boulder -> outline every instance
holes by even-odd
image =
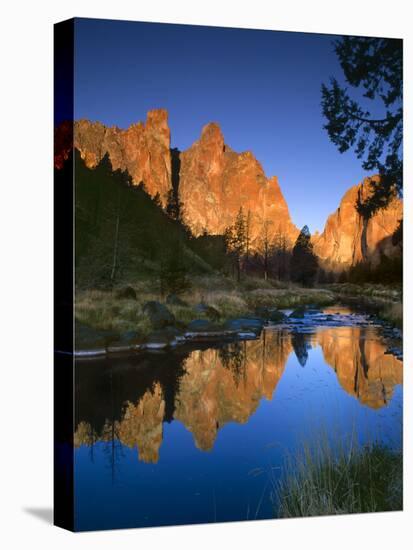
[[[147,336],[145,346],[148,349],[162,349],[170,346],[176,344],[176,339],[181,336],[181,332],[177,329],[173,327],[165,327],[165,328],[153,331]]]
[[[131,330],[130,330],[121,334],[120,339],[121,341],[128,342],[133,342],[137,341],[141,339],[141,336],[139,332]]]
[[[263,328],[264,322],[262,319],[254,318],[239,318],[233,319],[227,321],[225,326],[230,330],[233,330],[239,332],[254,332],[255,334],[259,334]]]
[[[214,328],[212,323],[208,320],[202,319],[195,319],[188,324],[187,329],[190,332],[202,332],[206,331],[211,330]]]
[[[108,348],[108,352],[112,353],[129,351],[138,349],[142,346],[144,342],[144,338],[136,331],[131,330],[121,334],[118,339],[111,342]]]
[[[166,299],[166,304],[171,305],[180,306],[184,307],[189,305],[184,301],[175,294],[169,294]]]
[[[113,331],[96,329],[82,323],[75,322],[75,350],[91,350],[100,349],[104,350],[113,342],[119,339],[119,334]]]
[[[201,313],[204,314],[208,317],[213,320],[219,320],[220,316],[221,316],[219,311],[215,308],[206,304],[202,303],[200,303],[195,306],[194,305],[194,309],[197,313]]]
[[[174,325],[175,321],[175,317],[164,304],[156,301],[148,301],[143,307],[143,312],[148,316],[152,326],[155,329],[160,329],[165,327]]]
[[[285,322],[287,318],[285,314],[278,310],[274,309],[269,312],[268,320],[273,323],[281,323]]]
[[[264,306],[260,306],[256,308],[255,312],[257,316],[267,321],[274,323],[281,323],[285,321],[286,317],[284,313],[280,311],[275,308],[272,308]]]
[[[115,294],[116,298],[121,299],[126,299],[137,300],[137,296],[136,292],[133,287],[129,286],[127,286],[117,290]]]
[[[305,308],[301,307],[293,311],[289,316],[289,318],[301,319],[304,318],[305,310]]]

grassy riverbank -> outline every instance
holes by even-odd
[[[219,326],[231,319],[244,316],[257,316],[260,308],[291,309],[306,305],[324,306],[342,302],[357,306],[373,312],[381,319],[397,327],[402,329],[403,315],[401,289],[379,285],[366,285],[342,284],[327,285],[322,288],[303,288],[293,284],[283,285],[278,282],[249,277],[244,277],[240,284],[230,278],[211,275],[192,277],[190,289],[180,295],[177,303],[166,301],[166,297],[161,295],[156,281],[146,280],[133,281],[126,287],[132,290],[132,295],[121,296],[125,286],[109,290],[78,290],[76,294],[76,320],[97,330],[111,330],[119,332],[134,330],[145,336],[151,332],[151,325],[142,308],[147,301],[155,300],[165,304],[175,317],[177,326],[182,328],[195,319],[204,319],[212,321]],[[200,303],[209,306],[203,310],[197,307]]]
[[[202,276],[191,279],[191,288],[179,296],[179,303],[166,302],[167,307],[174,315],[178,326],[187,324],[195,319],[208,319],[220,324],[237,317],[257,315],[258,310],[263,307],[280,309],[297,307],[310,304],[318,306],[333,304],[336,298],[331,291],[323,289],[305,289],[292,285],[281,287],[275,281],[271,282],[261,279],[246,277],[239,284],[229,278],[209,276]],[[109,291],[95,290],[78,290],[76,294],[76,320],[97,329],[120,331],[134,330],[146,335],[152,330],[147,317],[143,311],[143,307],[146,302],[153,300],[165,303],[165,297],[160,294],[156,283],[147,280],[134,282],[128,286],[135,292],[136,297],[119,298],[122,288]],[[196,307],[200,304],[205,304],[209,307],[203,311]]]
[[[376,443],[370,446],[342,448],[334,452],[326,443],[316,450],[305,446],[286,466],[285,474],[281,481],[274,483],[273,495],[276,506],[276,517],[300,517],[401,510],[403,506],[403,466],[402,453]]]
[[[403,320],[402,289],[401,285],[360,284],[360,285],[348,283],[336,284],[328,285],[328,289],[335,294],[337,300],[363,307],[368,311],[372,311],[381,319],[400,329],[403,329]]]

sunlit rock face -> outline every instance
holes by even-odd
[[[165,403],[160,384],[156,383],[151,391],[147,390],[143,396],[136,405],[132,403],[128,402],[122,419],[117,425],[117,436],[122,443],[131,448],[137,448],[140,461],[148,463],[156,463],[159,459],[159,451],[163,437],[163,423],[165,411]]]
[[[85,120],[62,124],[55,130],[55,166],[60,169],[70,153],[72,140],[89,168],[94,168],[107,152],[114,169],[128,170],[134,184],[144,183],[149,194],[154,197],[158,192],[164,207],[173,183],[178,187],[180,199],[183,206],[183,218],[194,234],[199,235],[206,231],[211,234],[223,234],[228,227],[234,224],[237,214],[242,206],[244,215],[250,214],[250,245],[252,250],[261,249],[265,231],[268,239],[288,248],[293,246],[299,233],[297,227],[292,223],[287,205],[276,177],[267,178],[261,165],[250,151],[238,153],[225,144],[224,137],[218,124],[212,122],[203,127],[199,140],[178,156],[177,173],[172,174],[168,112],[163,109],[148,111],[146,123],[139,122],[124,130]],[[370,193],[369,182],[378,183],[378,177],[372,177],[349,189],[343,197],[337,210],[329,216],[323,232],[313,236],[314,250],[326,268],[341,270],[364,260],[371,260],[373,265],[379,262],[381,254],[391,257],[400,253],[399,247],[392,245],[392,236],[402,217],[402,200],[394,199],[387,208],[379,211],[365,223],[356,208],[357,200],[365,198]]]
[[[377,409],[387,404],[393,395],[395,385],[403,383],[403,366],[401,361],[392,355],[387,353],[384,343],[375,337],[369,329],[348,327],[321,330],[315,337],[322,349],[325,361],[334,369],[340,384],[347,393],[354,396],[362,403],[372,408]]]
[[[228,422],[245,423],[256,410],[260,401],[264,397],[270,400],[283,373],[286,361],[292,349],[289,337],[285,338],[281,333],[268,334],[264,340],[245,342],[239,345],[230,346],[224,353],[220,350],[212,349],[191,352],[184,365],[185,373],[181,380],[175,404],[174,418],[182,422],[193,435],[196,446],[205,451],[212,449],[219,429]]]
[[[166,198],[171,185],[170,131],[168,124],[168,112],[163,109],[148,111],[146,123],[139,122],[124,130],[115,127],[107,127],[100,123],[82,119],[74,123],[74,145],[79,151],[89,169],[95,167],[104,156],[108,152],[114,170],[119,169],[128,171],[135,185],[143,181],[149,194],[154,196],[159,192],[162,203],[166,205]]]
[[[282,194],[276,177],[267,178],[261,165],[250,151],[235,153],[224,141],[224,137],[218,124],[210,123],[203,128],[200,138],[188,149],[181,154],[180,184],[179,184],[180,196],[184,206],[184,219],[195,234],[199,235],[205,230],[211,234],[223,234],[226,228],[233,224],[241,206],[245,216],[250,212],[251,220],[251,228],[250,232],[252,248],[258,248],[263,235],[264,223],[268,224],[268,235],[283,237],[290,246],[294,243],[299,232],[291,220],[286,202]]]
[[[338,269],[354,265],[363,260],[370,260],[375,266],[380,260],[381,253],[390,257],[400,254],[400,249],[392,244],[392,237],[403,215],[402,201],[397,198],[393,199],[386,209],[381,209],[365,223],[355,207],[359,198],[363,201],[371,192],[370,182],[376,185],[379,181],[379,177],[367,178],[361,183],[350,188],[343,197],[337,210],[328,217],[323,233],[313,238],[314,250],[321,260],[326,263],[329,267]]]

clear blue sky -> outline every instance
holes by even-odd
[[[297,33],[83,19],[76,19],[75,36],[75,118],[86,118],[125,128],[134,122],[145,119],[147,110],[160,107],[168,109],[173,147],[185,150],[199,137],[202,126],[211,121],[220,123],[227,144],[237,151],[251,150],[263,166],[267,176],[277,175],[294,223],[301,228],[306,223],[312,232],[323,229],[327,216],[336,209],[345,190],[360,181],[365,175],[360,162],[351,151],[341,155],[329,140],[323,125],[320,102],[322,82],[328,82],[330,75],[340,77],[342,73],[331,44],[335,36]]]

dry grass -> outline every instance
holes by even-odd
[[[345,302],[361,305],[377,314],[382,319],[400,328],[403,326],[403,317],[402,290],[400,285],[387,286],[376,284],[367,284],[359,285],[348,283],[343,284],[338,284],[330,285],[329,288],[335,293],[337,297]]]
[[[253,309],[262,306],[281,308],[294,308],[298,306],[312,304],[320,306],[334,304],[334,295],[327,290],[315,289],[289,288],[291,289],[273,289],[269,290],[263,289],[254,290],[247,294],[246,299],[249,307]]]
[[[77,320],[96,329],[105,330],[113,330],[117,332],[122,332],[130,330],[135,330],[143,334],[147,334],[152,330],[147,317],[142,310],[142,303],[134,300],[118,300],[112,292],[93,290],[77,292],[76,296],[75,311],[75,316]]]
[[[376,284],[370,284],[368,283],[359,285],[351,283],[344,283],[342,284],[334,284],[329,286],[329,288],[340,295],[349,296],[357,296],[373,298],[384,300],[400,301],[402,293],[400,286],[394,285],[392,286]]]
[[[204,303],[218,310],[222,322],[229,319],[249,315],[254,315],[256,308],[262,306],[278,308],[293,308],[306,304],[326,305],[334,302],[333,294],[324,290],[294,288],[274,288],[274,283],[259,279],[245,278],[239,286],[231,279],[215,276],[205,276],[192,279],[192,288],[180,297],[187,305],[183,306],[173,305],[167,306],[175,316],[178,324],[187,325],[191,320],[199,318],[209,318],[205,314],[195,311],[194,306],[200,303]],[[151,331],[150,323],[142,310],[144,304],[151,300],[163,301],[155,281],[135,281],[129,285],[135,290],[137,299],[118,299],[115,291],[89,290],[79,290],[76,294],[75,314],[77,320],[96,329],[106,329],[121,332],[129,330],[135,330],[145,335]]]

